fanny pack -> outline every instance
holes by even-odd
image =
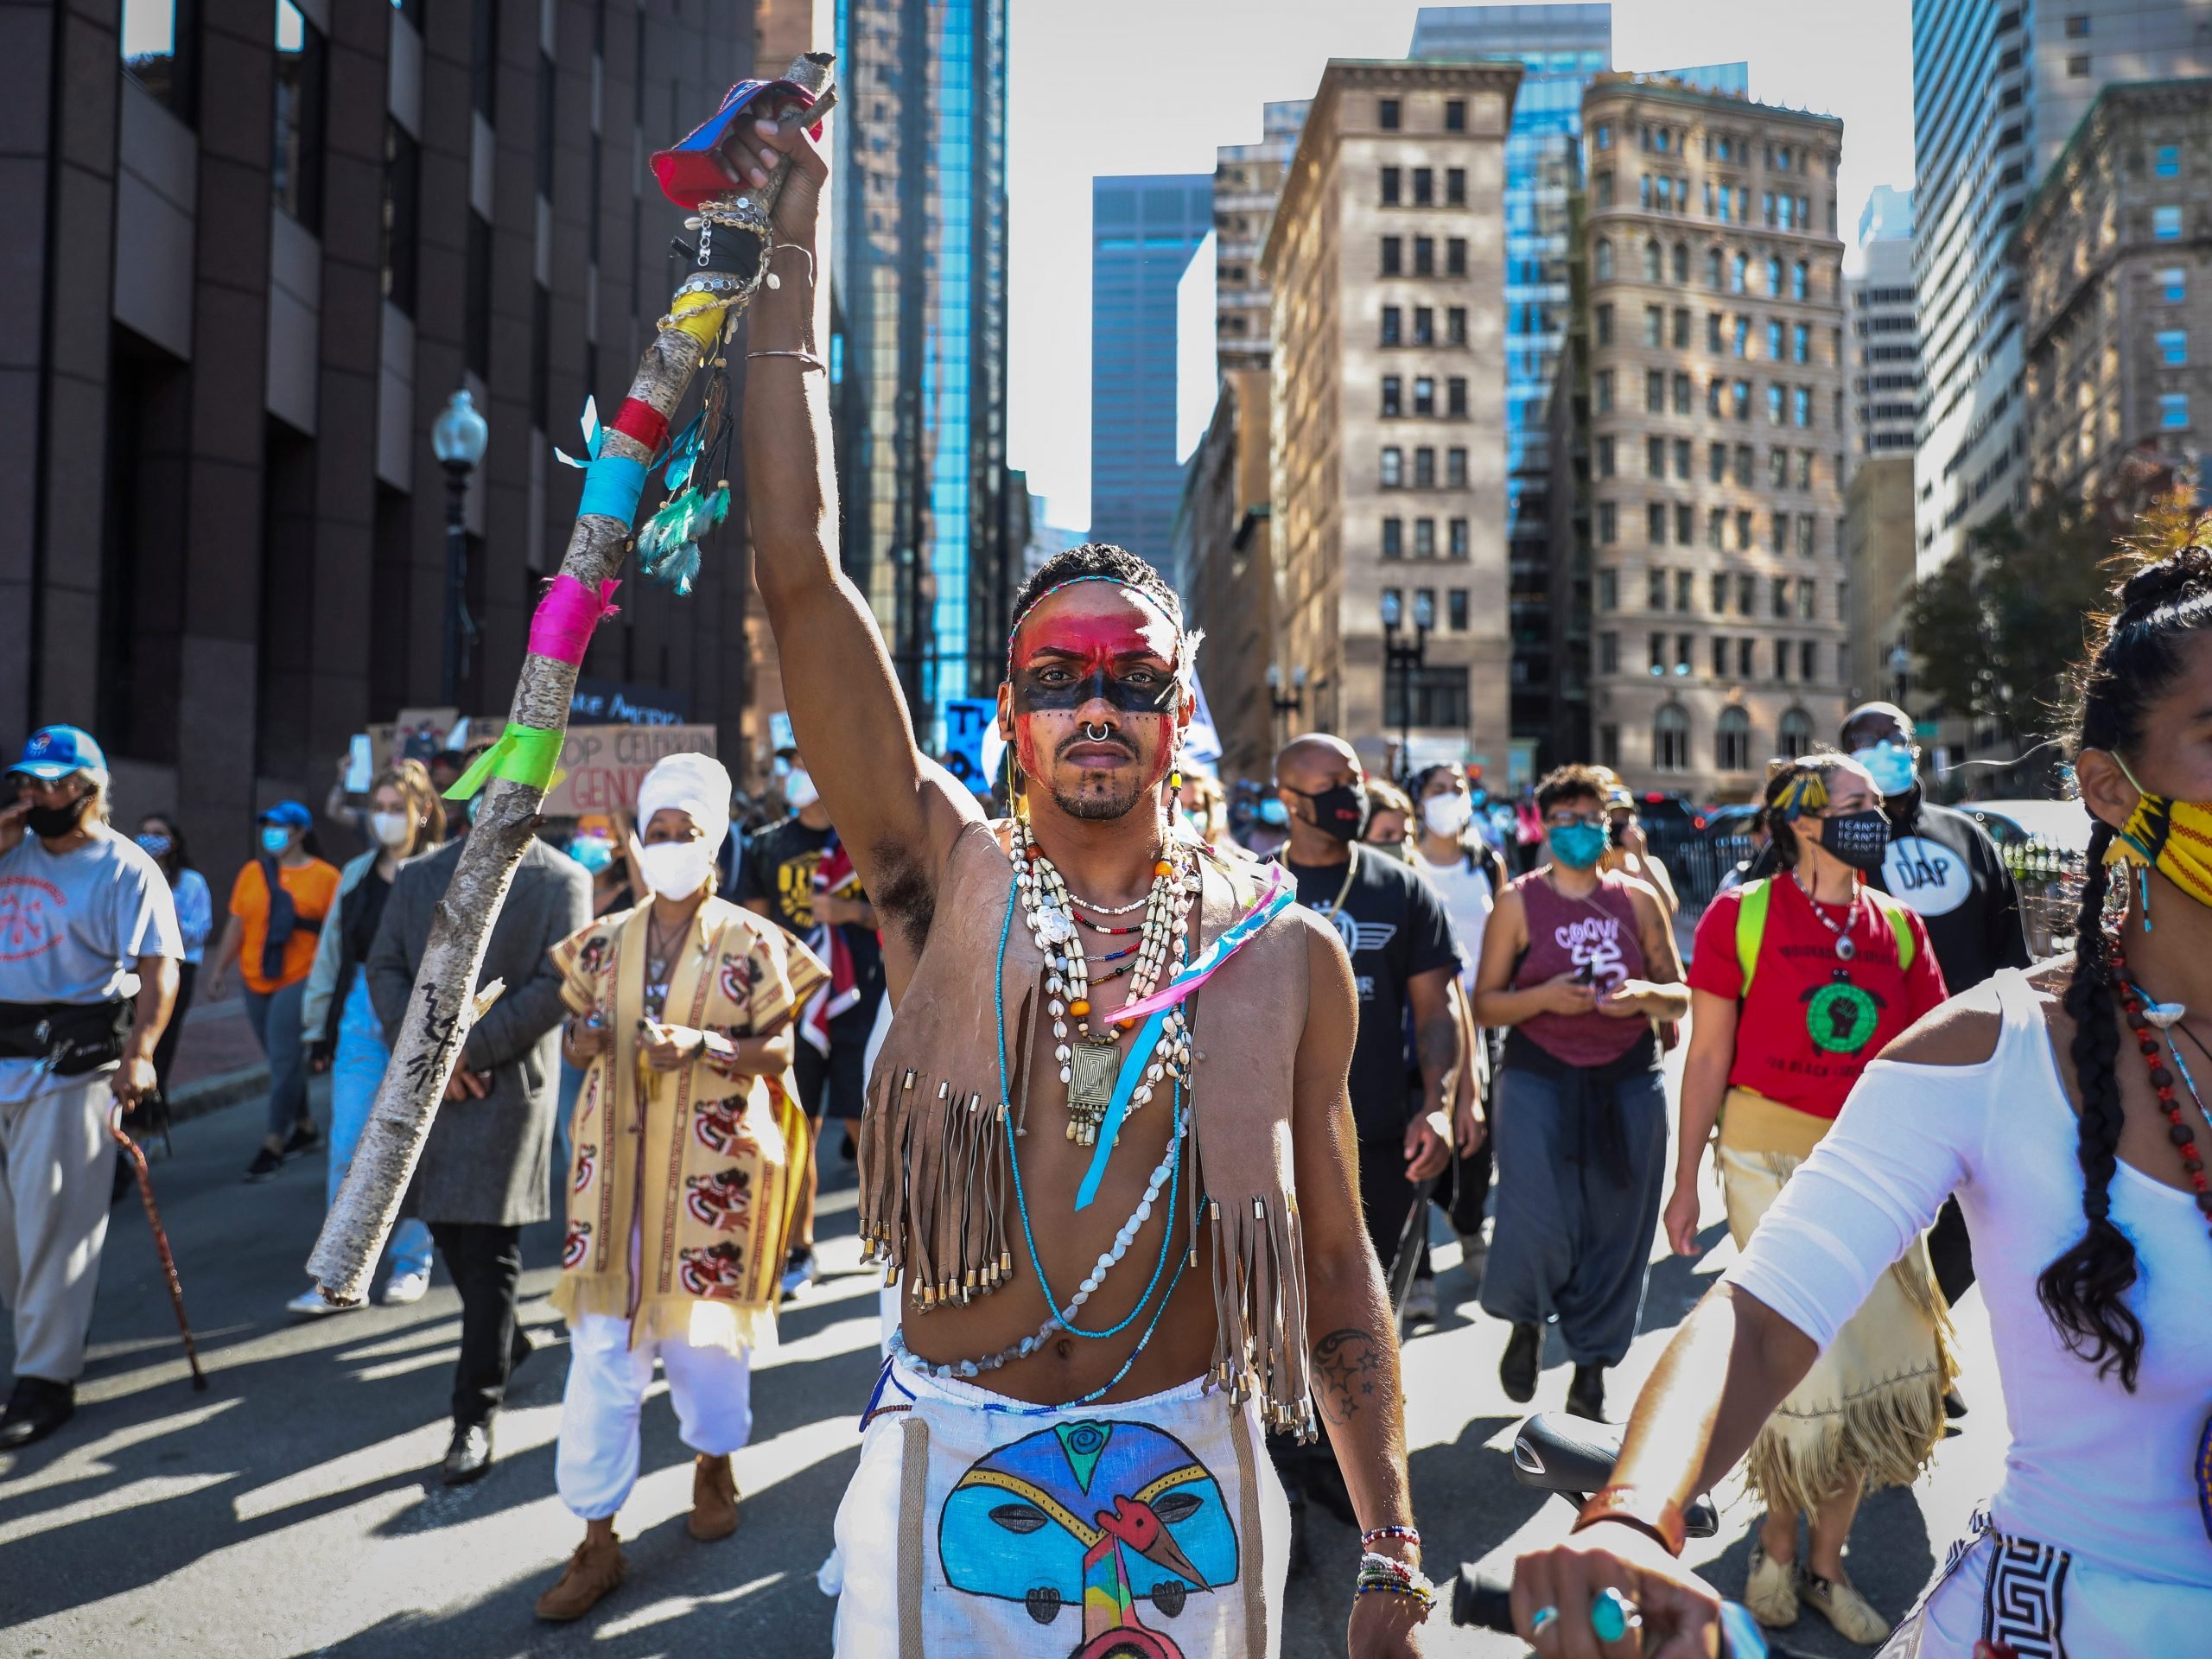
[[[133,1000],[118,996],[95,1004],[0,1002],[0,1058],[35,1059],[54,1076],[72,1077],[120,1060],[132,1023]]]

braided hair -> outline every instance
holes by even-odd
[[[2112,879],[2104,861],[2115,831],[2101,820],[2093,828],[2077,917],[2075,965],[2063,1002],[2075,1027],[2070,1050],[2081,1098],[2076,1154],[2084,1179],[2085,1231],[2075,1243],[2047,1266],[2037,1281],[2039,1300],[2069,1350],[2134,1391],[2145,1340],[2141,1323],[2124,1299],[2139,1274],[2134,1246],[2110,1217],[2110,1192],[2124,1117],[2116,1062],[2120,1045],[2116,976],[2103,915]],[[2072,749],[2094,748],[2125,755],[2139,746],[2145,714],[2179,673],[2181,640],[2212,626],[2212,550],[2191,545],[2139,569],[2120,586],[2117,613],[2102,620],[2102,638],[2076,677]]]

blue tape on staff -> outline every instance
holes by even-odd
[[[616,519],[626,527],[634,522],[638,505],[646,482],[648,464],[632,458],[601,454],[589,463],[577,517],[597,515]]]

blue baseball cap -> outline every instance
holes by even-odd
[[[21,760],[8,770],[51,782],[80,772],[107,774],[104,752],[90,734],[72,725],[53,725],[37,729],[28,740]]]
[[[259,814],[259,822],[303,830],[312,827],[313,820],[308,808],[297,801],[284,799]]]

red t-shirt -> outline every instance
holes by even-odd
[[[1854,950],[1847,962],[1837,956],[1837,934],[1820,918],[1796,881],[1785,874],[1773,879],[1755,974],[1745,996],[1736,939],[1744,889],[1734,888],[1714,898],[1698,924],[1688,979],[1691,988],[1740,1002],[1734,1055],[1727,1082],[1815,1116],[1835,1118],[1867,1061],[1948,995],[1920,916],[1897,907],[1911,933],[1911,965],[1899,969],[1897,940],[1890,919],[1862,887],[1851,909],[1845,931]],[[1831,921],[1845,921],[1837,906],[1822,907]]]

